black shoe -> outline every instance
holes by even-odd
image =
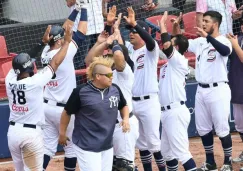
[[[200,167],[202,168],[198,168],[197,171],[218,171],[216,164],[213,164],[213,165],[206,163],[202,163],[204,164]]]

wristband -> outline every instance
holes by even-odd
[[[117,51],[119,50],[119,51],[123,52],[122,49],[118,43],[117,45],[113,46],[112,50],[113,54]]]
[[[167,32],[166,33],[162,33],[161,36],[161,40],[163,44],[171,40]]]

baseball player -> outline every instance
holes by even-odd
[[[138,119],[139,123],[139,136],[136,147],[140,150],[140,155],[143,165],[145,171],[151,171],[152,169],[151,162],[153,153],[158,167],[160,171],[165,171],[165,163],[161,154],[160,149],[160,139],[159,135],[160,117],[160,107],[158,95],[157,69],[157,65],[159,56],[159,46],[149,33],[149,27],[145,22],[141,21],[135,21],[135,14],[132,8],[130,6],[128,9],[128,17],[124,16],[124,17],[129,25],[130,33],[130,43],[127,43],[128,50],[131,51],[129,55],[134,63],[134,82],[132,90],[133,108],[133,112]]]
[[[116,125],[113,136],[114,152],[113,171],[125,170],[132,171],[134,170],[135,148],[136,143],[138,136],[138,122],[136,118],[132,112],[132,96],[131,92],[134,79],[133,68],[133,63],[129,57],[127,48],[123,45],[119,45],[118,41],[119,42],[121,37],[119,29],[120,22],[121,18],[121,14],[119,14],[118,19],[115,23],[113,27],[115,31],[108,39],[103,39],[104,41],[99,42],[102,36],[102,34],[98,37],[98,41],[94,47],[90,51],[86,58],[87,63],[85,64],[89,65],[89,61],[93,61],[93,57],[96,56],[102,55],[101,51],[102,52],[109,47],[110,47],[108,54],[112,55],[114,60],[113,78],[112,82],[118,85],[124,95],[125,99],[126,99],[129,110],[130,116],[129,120],[130,126],[130,132],[126,133],[123,132],[120,126],[120,121],[121,123],[122,119],[118,114]],[[111,23],[115,20],[116,14],[115,6],[114,5],[110,11],[109,9],[107,24],[110,25],[109,21],[113,21]]]
[[[72,35],[71,26],[65,28],[65,36],[63,45],[58,53],[53,58],[49,65],[47,66],[41,71],[36,74],[33,71],[34,65],[31,57],[34,57],[40,51],[42,46],[50,40],[49,34],[52,26],[48,26],[48,27],[43,38],[44,41],[31,50],[29,54],[25,53],[21,53],[13,59],[12,64],[13,69],[10,70],[6,78],[6,87],[10,110],[10,116],[9,120],[10,124],[8,132],[8,144],[12,157],[16,171],[31,170],[42,171],[43,156],[44,152],[43,143],[42,128],[45,124],[45,120],[43,104],[43,87],[50,81],[58,67],[65,58]]]
[[[87,28],[87,15],[86,2],[81,1],[76,1],[76,5],[75,9],[70,15],[68,19],[69,22],[74,22],[77,15],[80,10],[81,12],[80,22],[79,24],[78,31],[73,33],[73,39],[70,44],[66,57],[61,66],[59,67],[51,81],[46,85],[44,92],[44,108],[46,123],[44,131],[44,141],[45,153],[44,158],[43,169],[46,169],[50,160],[55,154],[57,149],[59,133],[59,127],[61,114],[66,103],[72,91],[76,86],[75,71],[74,67],[73,60],[78,48],[77,48],[80,43],[84,40]],[[49,43],[44,49],[42,55],[42,62],[44,65],[49,63],[52,59],[55,54],[59,51],[62,46],[63,39],[63,35],[64,31],[62,27],[58,26],[53,26],[50,35],[53,37]],[[67,145],[64,148],[65,153],[64,166],[65,170],[71,171],[75,169],[77,160],[74,152],[72,148],[72,141],[69,141]],[[70,138],[73,132],[74,120],[74,116],[73,116],[67,130],[67,134]]]
[[[232,46],[230,42],[226,37],[219,34],[219,29],[222,19],[222,15],[215,11],[208,11],[203,14],[203,29],[197,27],[198,33],[201,37],[193,40],[189,40],[189,46],[188,51],[193,52],[196,56],[196,62],[195,75],[198,85],[195,101],[195,118],[197,131],[201,137],[206,153],[206,161],[200,170],[218,170],[214,159],[213,146],[213,134],[212,130],[214,125],[216,133],[221,141],[224,152],[224,164],[221,168],[221,171],[231,171],[232,169],[231,161],[232,149],[232,141],[230,133],[228,120],[230,112],[230,103],[231,95],[229,85],[227,84],[228,80],[227,75],[227,69],[226,65],[228,60],[228,56],[231,54]]]
[[[196,165],[189,150],[189,146],[188,135],[187,131],[191,118],[190,113],[188,109],[185,104],[186,98],[185,83],[186,77],[189,73],[188,64],[188,60],[184,56],[189,44],[187,38],[180,34],[176,35],[172,33],[173,38],[171,39],[167,32],[166,25],[166,21],[168,16],[168,12],[166,11],[160,21],[161,38],[163,45],[163,53],[167,56],[168,60],[166,64],[162,66],[160,70],[159,85],[159,93],[161,108],[162,135],[161,140],[161,151],[163,156],[166,161],[168,171],[174,171],[178,170],[178,159],[182,164],[186,171],[197,171]],[[174,27],[179,24],[181,20],[182,14],[174,21],[173,26]]]

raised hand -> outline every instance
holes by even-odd
[[[170,20],[173,24],[174,25],[179,25],[182,19],[182,12],[180,12],[180,14],[177,18],[173,18]]]
[[[128,16],[124,16],[123,18],[125,19],[128,24],[134,27],[135,27],[137,23],[136,22],[135,17],[135,13],[132,7],[128,7],[127,9],[128,13]]]
[[[70,43],[72,40],[73,33],[72,28],[72,26],[68,25],[67,26],[66,25],[64,29],[65,29],[64,37],[64,41]]]
[[[112,6],[109,10],[108,14],[107,15],[107,24],[109,25],[113,25],[114,22],[116,18],[116,15],[117,11],[116,6]]]
[[[208,32],[207,34],[203,29],[198,27],[193,27],[197,29],[196,35],[197,34],[202,37],[207,37],[208,36]]]
[[[104,32],[101,32],[97,39],[98,44],[99,43],[102,43],[106,41],[109,35],[106,31],[102,31]]]
[[[160,20],[159,22],[158,20],[158,24],[160,27],[166,25],[165,23],[166,23],[168,17],[168,13],[166,10]]]
[[[235,36],[232,34],[227,34],[226,37],[228,38],[234,48],[238,43],[238,38],[236,34]]]
[[[52,38],[54,36],[49,36],[51,29],[51,25],[48,25],[48,26],[43,36],[42,41],[45,45],[46,44],[49,43],[49,42]]]
[[[118,17],[113,27],[114,27],[114,30],[119,29],[119,28],[121,21],[122,13],[120,13],[119,12]]]

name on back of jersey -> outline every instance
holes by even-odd
[[[26,86],[27,88],[26,84],[13,84],[9,83],[10,89],[13,90],[26,90]]]
[[[13,84],[9,83],[9,86],[11,90],[12,98],[13,96],[13,101],[11,103],[11,107],[12,111],[17,113],[21,115],[24,115],[26,111],[27,113],[29,110],[28,106],[26,106],[26,101],[25,92],[27,89],[27,85],[25,84]]]

